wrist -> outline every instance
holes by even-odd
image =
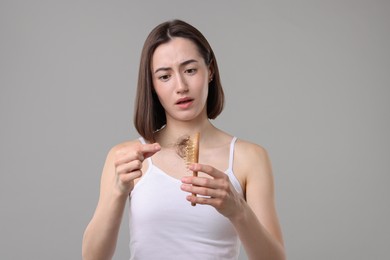
[[[121,190],[120,188],[116,187],[114,188],[113,189],[111,195],[112,199],[117,200],[124,201],[122,200],[127,200],[130,194],[130,192]]]
[[[247,214],[248,206],[246,202],[242,197],[240,200],[240,201],[239,205],[234,213],[230,216],[229,217],[230,220],[233,224],[240,223],[243,221],[245,221]]]

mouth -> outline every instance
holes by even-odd
[[[180,105],[189,103],[193,101],[193,99],[191,98],[183,98],[179,99],[176,103],[176,105]]]

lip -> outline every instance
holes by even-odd
[[[183,97],[185,98],[181,98],[177,100],[175,104],[178,105],[193,101],[193,99],[188,97]]]
[[[180,108],[185,109],[189,108],[192,104],[194,100],[193,98],[187,97],[183,97],[185,98],[181,98],[176,101],[175,105],[179,106]]]

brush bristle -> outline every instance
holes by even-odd
[[[198,162],[199,152],[199,139],[200,135],[201,134],[197,133],[192,137],[187,138],[185,144],[184,149],[184,153],[183,157],[187,165],[192,163],[196,163]]]
[[[179,153],[183,158],[185,162],[187,167],[191,164],[194,163],[198,163],[199,153],[199,147],[200,133],[196,133],[195,135],[191,137],[187,137],[183,139],[179,142],[179,147],[182,149],[179,149],[180,153]],[[197,171],[193,171],[193,176],[197,177],[198,176],[198,172]],[[196,207],[196,203],[192,202],[191,205]],[[197,195],[194,193],[191,194],[196,197]]]

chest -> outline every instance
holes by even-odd
[[[142,226],[142,232],[146,232],[147,226],[152,225],[151,223],[155,223],[159,228],[160,232],[166,233],[167,236],[174,234],[182,233],[184,226],[186,231],[206,239],[213,237],[216,241],[222,239],[228,235],[226,233],[227,229],[231,229],[228,233],[234,234],[234,230],[227,218],[220,214],[212,206],[198,205],[194,207],[185,199],[188,194],[180,189],[180,181],[171,178],[157,168],[153,167],[151,171],[148,172],[148,176],[135,188],[131,194],[130,205],[131,220],[137,222],[137,226]],[[157,227],[150,227],[152,233],[157,233]],[[161,223],[164,223],[162,230]]]
[[[179,156],[175,149],[171,148],[163,148],[159,153],[155,154],[152,158],[153,164],[155,165],[167,174],[176,179],[180,179],[185,176],[192,174],[192,172],[188,170],[187,163],[183,158]],[[230,158],[230,147],[227,145],[215,148],[200,148],[199,157],[199,163],[211,166],[221,171],[226,171],[229,167],[229,162],[234,158]],[[208,177],[204,174],[199,172],[199,176]]]
[[[237,259],[239,251],[239,240],[234,228],[228,219],[216,211],[213,207],[205,205],[198,205],[194,208],[185,198],[188,194],[180,189],[181,182],[167,175],[160,169],[152,164],[147,173],[135,187],[130,196],[129,220],[130,234],[130,243],[131,251],[135,259],[188,259],[189,256],[199,259]]]

